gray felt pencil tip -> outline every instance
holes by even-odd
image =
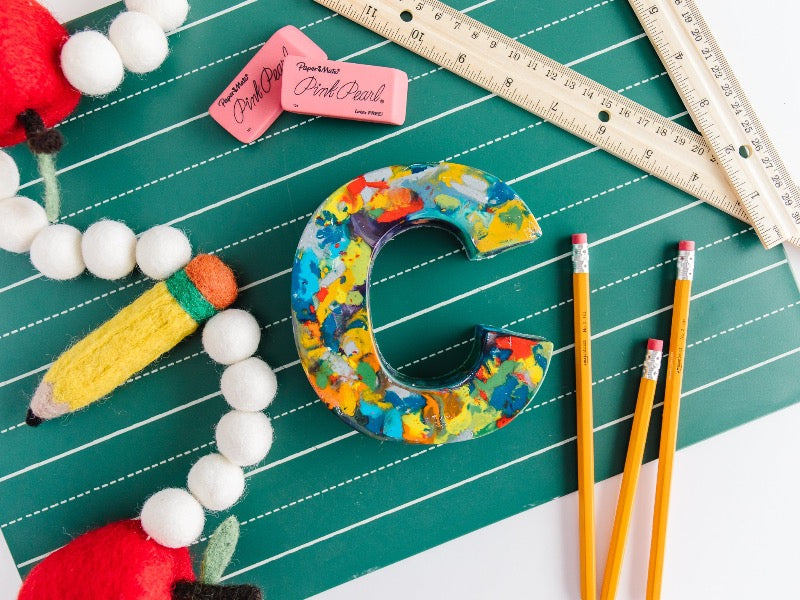
[[[34,393],[31,399],[26,419],[27,424],[33,426],[37,426],[43,421],[56,418],[68,412],[68,406],[63,403],[57,402],[54,396],[53,386],[50,382],[42,381]]]

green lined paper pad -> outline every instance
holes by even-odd
[[[668,338],[678,240],[691,239],[698,244],[678,445],[683,447],[796,402],[792,377],[800,368],[800,298],[781,250],[764,251],[749,227],[608,155],[307,0],[231,4],[194,0],[186,28],[170,37],[170,56],[160,70],[145,76],[128,75],[121,88],[104,99],[85,99],[61,128],[68,142],[58,158],[63,196],[63,220],[83,230],[99,218],[123,219],[138,233],[156,224],[173,223],[187,232],[197,252],[214,252],[235,269],[243,290],[235,306],[252,311],[264,328],[260,354],[278,372],[279,394],[270,409],[276,440],[268,457],[248,473],[246,496],[229,512],[208,516],[206,536],[230,513],[241,522],[241,538],[228,581],[258,583],[270,598],[302,598],[577,489],[576,468],[570,234],[585,230],[590,238],[597,480],[621,473],[647,337]],[[469,262],[457,240],[441,230],[422,228],[402,235],[382,249],[372,274],[371,303],[380,349],[391,365],[412,376],[435,377],[459,366],[468,354],[474,324],[483,323],[547,337],[557,349],[543,386],[525,413],[500,432],[471,442],[432,448],[380,443],[352,431],[317,401],[297,361],[289,318],[290,266],[297,242],[310,214],[329,193],[356,176],[386,165],[455,161],[483,169],[510,183],[539,219],[544,235],[535,243],[481,262]],[[182,486],[193,461],[214,449],[212,429],[227,407],[218,390],[221,369],[203,353],[199,334],[190,337],[103,402],[34,429],[22,425],[29,398],[51,360],[152,285],[138,273],[115,283],[84,276],[61,284],[39,278],[24,255],[1,254],[0,265],[0,528],[23,577],[44,556],[82,532],[117,519],[136,517],[145,497],[164,486]],[[283,114],[259,142],[243,147],[207,116],[206,108],[271,34],[288,23],[303,29],[330,57],[404,69],[410,78],[407,121],[396,127]],[[627,3],[622,0],[543,2],[497,0],[479,3],[468,14],[655,110],[690,126],[685,110]],[[22,145],[11,150],[27,183],[38,179],[33,158]],[[69,26],[106,29],[119,4]],[[646,460],[656,458],[660,412],[655,409]],[[28,183],[21,193],[41,199],[41,184]],[[471,2],[457,0],[450,4],[467,11]]]

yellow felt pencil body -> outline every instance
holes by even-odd
[[[62,354],[48,371],[32,397],[25,422],[35,427],[42,422],[79,409],[107,395],[198,328],[199,324],[234,301],[238,290],[234,275],[228,266],[213,255],[198,255],[183,268],[164,281],[159,282],[114,316]]]
[[[653,522],[646,594],[647,600],[658,600],[661,596],[669,503],[679,420],[681,387],[685,363],[685,355],[689,313],[689,305],[694,264],[694,244],[690,242],[681,242],[678,260],[678,278],[675,284],[674,300],[665,388]]]
[[[640,383],[619,495],[600,595],[600,600],[614,600],[619,580],[636,489],[640,472],[654,399],[663,343],[658,340],[650,340],[642,378]]]
[[[159,282],[109,320],[62,354],[44,377],[44,381],[51,384],[53,396],[58,402],[66,405],[69,411],[80,409],[93,401],[106,395],[171,348],[179,341],[196,330],[198,325],[169,292],[164,282]]]
[[[592,397],[591,341],[588,258],[588,245],[585,234],[575,234],[573,238],[573,286],[576,394],[578,473],[580,579],[581,599],[586,600],[596,600],[596,559],[595,554],[594,483],[593,420]]]

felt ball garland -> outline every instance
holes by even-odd
[[[192,545],[202,533],[205,522],[205,511],[225,511],[238,501],[245,489],[245,475],[242,468],[262,461],[271,449],[274,433],[271,421],[262,411],[270,405],[277,393],[277,381],[274,371],[262,360],[254,356],[261,339],[261,327],[253,315],[241,309],[225,309],[210,318],[203,329],[202,338],[204,350],[215,361],[226,366],[220,381],[221,393],[232,409],[220,418],[215,430],[215,439],[218,452],[205,455],[192,466],[187,478],[187,488],[166,488],[155,493],[145,501],[140,514],[141,525],[146,535],[167,548],[179,548]],[[20,204],[35,215],[28,220],[36,226],[42,225],[30,244],[31,261],[44,275],[56,279],[66,279],[79,275],[85,266],[96,275],[108,278],[123,276],[133,268],[137,258],[143,271],[152,276],[167,276],[181,268],[191,254],[191,248],[184,234],[171,227],[157,226],[145,232],[138,241],[132,231],[118,221],[102,220],[92,225],[83,235],[75,228],[66,224],[47,225],[38,212],[44,210],[36,203],[25,198],[11,197],[12,205]],[[4,232],[0,226],[0,242],[12,232],[11,242],[20,247],[28,242],[19,238],[20,220],[11,216],[9,232]],[[0,218],[4,204],[0,201]]]
[[[34,239],[39,232],[47,226],[48,222],[43,207],[31,199],[19,196],[14,196],[0,200],[0,248],[12,252],[18,253],[27,252],[30,248]]]
[[[83,234],[68,224],[49,224],[45,209],[32,199],[17,195],[19,184],[19,171],[11,156],[0,149],[0,248],[15,253],[29,252],[32,265],[44,276],[56,280],[68,280],[79,276],[85,269],[97,277],[110,280],[118,279],[129,275],[138,264],[143,274],[155,280],[165,279],[185,266],[191,258],[192,251],[190,242],[183,232],[171,226],[160,225],[147,230],[138,238],[130,228],[122,222],[104,219],[92,224]]]
[[[174,548],[187,547],[201,535],[204,526],[205,518],[202,506],[188,491],[180,488],[166,488],[150,496],[144,504],[141,511],[140,516],[142,527],[146,533],[158,543],[168,548]]]
[[[187,0],[125,0],[128,10],[118,15],[111,24],[107,36],[95,30],[80,31],[70,36],[45,8],[32,0],[4,0],[0,5],[0,29],[4,32],[0,40],[0,146],[11,145],[26,140],[37,161],[44,186],[44,207],[48,221],[55,223],[60,215],[60,196],[55,158],[64,143],[61,133],[53,127],[75,109],[81,95],[102,96],[114,91],[123,82],[125,69],[138,74],[148,73],[158,68],[167,57],[169,50],[166,32],[177,28],[185,21],[189,8]],[[18,187],[19,183],[8,176],[9,166],[6,160],[0,162],[0,177]],[[0,198],[9,198],[8,185],[0,184]],[[28,240],[24,236],[15,246],[27,251]],[[25,210],[18,202],[11,211],[21,214]]]
[[[85,264],[82,252],[81,243],[82,236],[80,231],[75,227],[65,224],[55,224],[41,230],[36,236],[31,244],[30,253],[31,264],[46,277],[56,280],[67,280],[79,276],[85,269]]]
[[[187,0],[125,0],[126,9],[113,20],[106,35],[89,29],[70,36],[47,12],[31,0],[4,0],[0,8],[0,25],[11,23],[19,39],[7,44],[0,38],[0,145],[14,144],[26,139],[37,160],[44,185],[44,205],[18,194],[21,176],[13,159],[0,149],[0,249],[18,253],[29,252],[32,265],[44,276],[56,280],[74,279],[86,270],[100,278],[112,280],[127,276],[137,265],[148,278],[173,280],[176,273],[190,277],[192,247],[184,233],[173,227],[158,225],[138,236],[123,222],[101,219],[83,232],[59,220],[60,198],[54,157],[64,144],[60,132],[52,128],[75,108],[80,93],[97,97],[110,93],[122,83],[126,70],[139,74],[156,70],[170,53],[166,33],[179,27],[186,19],[189,7]],[[206,511],[224,511],[236,503],[245,491],[244,467],[262,461],[272,447],[273,427],[262,410],[272,402],[278,389],[275,374],[265,362],[253,356],[259,344],[261,328],[253,316],[243,310],[231,309],[217,313],[204,328],[203,343],[208,355],[226,367],[220,387],[232,410],[223,416],[216,428],[217,451],[200,458],[188,473],[186,487],[160,490],[145,500],[138,520],[120,522],[85,534],[44,560],[28,577],[19,597],[34,600],[51,597],[63,580],[57,573],[73,577],[72,556],[118,543],[141,546],[141,557],[134,557],[134,568],[104,573],[98,597],[163,597],[184,598],[216,597],[261,600],[261,592],[252,586],[236,586],[227,590],[215,584],[231,557],[239,524],[232,516],[226,522],[236,528],[235,537],[222,533],[225,523],[212,535],[203,563],[203,582],[195,582],[187,549],[203,532]],[[50,94],[39,98],[37,89],[25,88],[31,80],[48,84],[36,86]],[[164,589],[153,587],[150,575],[171,567],[154,578],[166,583]],[[149,544],[163,551],[176,553],[157,557]],[[2,61],[9,60],[12,68],[6,69]]]
[[[81,93],[92,96],[106,95],[116,89],[122,82],[125,69],[138,74],[148,73],[158,68],[166,58],[169,50],[166,32],[176,28],[184,22],[189,8],[186,0],[125,0],[127,11],[120,13],[111,24],[107,36],[93,30],[78,32],[67,39],[61,50],[61,68],[68,82]]]
[[[87,269],[96,276],[103,279],[114,280],[127,276],[134,269],[136,262],[135,253],[136,237],[133,231],[122,222],[104,219],[94,223],[84,232],[81,242],[81,249]]]
[[[136,261],[142,273],[151,278],[158,280],[165,279],[188,263],[191,258],[192,250],[188,239],[185,234],[176,228],[160,225],[146,231],[140,236],[136,245],[135,255]]]
[[[216,427],[215,437],[218,452],[209,454],[199,459],[190,469],[187,479],[187,488],[166,488],[155,493],[145,501],[140,514],[142,527],[147,534],[161,545],[171,548],[191,545],[201,535],[205,521],[204,510],[221,511],[230,508],[244,494],[245,476],[242,467],[256,464],[265,458],[272,446],[274,432],[269,418],[261,411],[271,403],[277,392],[275,374],[265,362],[254,356],[260,337],[260,326],[251,313],[238,309],[227,309],[216,314],[205,325],[202,336],[204,348],[212,359],[228,365],[223,374],[221,384],[223,395],[233,409],[222,416]],[[223,341],[229,342],[232,349],[220,355],[219,350]]]
[[[172,31],[181,25],[186,19],[189,8],[187,0],[125,0],[125,5],[128,10],[132,11],[136,11],[147,14],[157,21],[161,28],[166,32]]]
[[[20,175],[16,164],[12,157],[0,149],[0,198],[6,198],[14,196],[19,189],[20,181]]]
[[[11,120],[7,128],[9,137],[0,140],[13,143],[26,138],[37,159],[45,186],[45,208],[30,198],[18,196],[20,173],[12,157],[0,149],[0,248],[15,253],[29,252],[33,266],[45,276],[57,280],[73,279],[87,269],[97,277],[112,280],[127,276],[139,262],[143,274],[155,279],[165,279],[186,265],[191,257],[191,247],[185,234],[174,228],[162,226],[144,234],[140,246],[133,231],[122,222],[102,220],[92,225],[83,234],[67,224],[47,225],[58,221],[60,198],[53,156],[61,148],[62,140],[58,130],[48,128],[71,111],[77,102],[76,90],[89,95],[103,95],[117,88],[124,77],[124,67],[136,73],[149,72],[160,66],[169,51],[165,33],[184,23],[189,7],[186,0],[126,0],[127,11],[117,16],[110,26],[108,37],[90,29],[70,36],[40,5],[13,0],[7,12],[0,10],[0,22],[9,18],[12,24],[21,25],[28,10],[36,20],[33,32],[36,51],[26,54],[29,40],[17,40],[17,58],[28,61],[17,79],[13,68],[0,96],[12,110],[13,116],[0,108],[0,120]],[[70,85],[53,85],[53,98],[32,98],[36,91],[21,87],[35,72],[53,72],[53,82],[66,80]],[[61,69],[50,60],[45,57],[60,55]],[[39,107],[39,111],[27,107],[29,102]]]
[[[126,69],[135,73],[146,73],[157,69],[165,60],[169,50],[166,36],[158,23],[149,15],[139,12],[132,11],[122,13],[114,19],[109,28],[108,36],[114,46],[117,50]]]
[[[243,470],[221,454],[212,453],[203,457],[195,463],[189,472],[187,480],[187,486],[192,495],[208,510],[217,511],[228,510],[244,493],[245,479]]]
[[[228,366],[224,371],[221,380],[221,391],[228,404],[235,409],[246,411],[257,411],[265,409],[276,394],[277,386],[277,380],[274,372],[265,362],[254,356]]]
[[[61,67],[66,78],[72,86],[83,94],[93,96],[100,96],[108,94],[114,90],[121,84],[124,77],[124,68],[121,57],[111,41],[98,31],[88,30],[73,34],[63,46],[61,53]]]
[[[260,327],[255,318],[249,313],[243,310],[235,309],[230,309],[216,315],[210,319],[204,328],[202,337],[205,350],[214,361],[226,365],[230,365],[244,360],[253,355],[257,348],[260,341]]]

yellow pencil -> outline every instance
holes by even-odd
[[[596,600],[596,578],[594,500],[593,492],[594,479],[593,427],[592,390],[589,267],[589,260],[587,235],[583,233],[572,235],[573,252],[572,257],[573,265],[574,327],[575,353],[578,472],[580,579],[581,599],[586,600]]]
[[[685,365],[685,355],[689,307],[694,267],[695,244],[691,241],[680,241],[679,246],[679,253],[677,261],[677,277],[675,288],[664,401],[652,532],[646,596],[647,600],[658,600],[661,595],[668,512],[673,465],[676,446],[682,378]]]
[[[635,494],[643,457],[658,375],[662,358],[663,340],[649,339],[647,346],[647,352],[643,367],[628,448],[619,495],[600,595],[601,600],[611,600],[615,598],[620,575]]]
[[[25,421],[33,427],[42,422],[79,409],[103,397],[197,329],[198,324],[232,303],[238,292],[234,275],[227,265],[212,255],[198,255],[184,268],[165,281],[159,282],[114,316],[62,354],[49,369],[34,394]]]

